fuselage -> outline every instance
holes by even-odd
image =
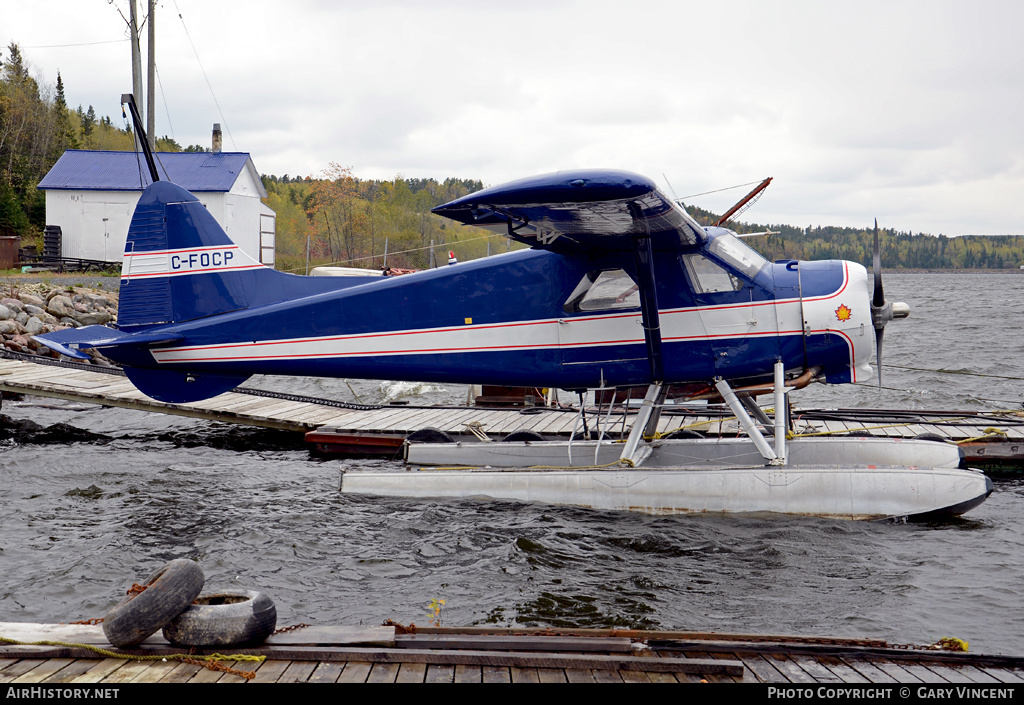
[[[126,364],[229,375],[270,374],[381,378],[444,382],[509,384],[580,388],[604,385],[640,385],[652,382],[632,259],[611,252],[606,256],[570,257],[543,250],[525,250],[408,275],[323,291],[326,282],[319,280],[317,293],[159,327],[183,336],[179,343],[150,348],[151,361],[137,351],[127,355]],[[755,260],[730,232],[711,232],[706,243],[685,253],[655,253],[654,261],[666,383],[707,381],[715,377],[753,380],[769,375],[776,360],[782,358],[790,371],[820,366],[830,382],[858,381],[869,374],[870,326],[866,271],[858,264],[838,261],[769,263]]]

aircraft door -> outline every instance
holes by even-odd
[[[632,368],[647,371],[647,358],[640,309],[640,299],[638,286],[628,273],[621,269],[594,270],[585,274],[563,305],[564,316],[559,319],[558,338],[562,366],[567,370],[576,370],[592,379],[590,383],[597,385],[602,379],[619,378],[620,373]]]
[[[798,261],[794,260],[785,265],[785,272],[776,276],[776,268],[772,268],[775,291],[775,312],[778,323],[779,343],[787,369],[806,366],[806,343],[805,338],[807,326],[804,311],[800,273]]]
[[[715,375],[728,378],[762,375],[780,354],[777,311],[774,301],[765,298],[755,285],[731,272],[716,262],[700,254],[683,255],[682,260],[694,292],[694,297],[712,352]]]

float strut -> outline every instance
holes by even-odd
[[[775,425],[775,452],[778,464],[787,465],[788,461],[786,444],[787,404],[784,368],[784,364],[781,359],[776,361],[774,368],[774,393],[775,409],[774,413]]]
[[[780,465],[777,455],[756,425],[726,380],[722,379],[715,383],[716,388],[737,418],[742,429],[754,443],[757,449],[768,463],[772,465]]]
[[[651,384],[635,419],[620,457],[620,462],[625,461],[633,463],[636,449],[645,432],[648,422],[655,410],[657,401],[661,394],[663,385],[660,381]]]

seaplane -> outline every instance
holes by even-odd
[[[89,326],[37,336],[36,340],[71,358],[88,358],[82,349],[95,348],[120,364],[139,391],[164,402],[187,403],[226,393],[254,374],[318,376],[579,389],[646,388],[626,439],[577,448],[576,461],[545,468],[530,459],[573,453],[569,444],[520,443],[514,461],[498,462],[483,442],[447,470],[411,464],[396,472],[346,471],[341,484],[344,492],[413,497],[478,497],[640,511],[658,514],[706,512],[783,513],[854,519],[896,519],[960,515],[986,500],[993,486],[981,472],[959,467],[957,449],[928,441],[857,438],[842,442],[787,439],[785,394],[814,380],[838,385],[869,380],[872,349],[880,360],[884,326],[909,312],[907,305],[885,301],[876,236],[873,294],[869,294],[867,268],[847,261],[767,261],[724,226],[703,227],[645,176],[617,170],[572,170],[532,177],[479,191],[433,209],[439,216],[500,232],[529,248],[398,277],[306,277],[278,272],[246,256],[191,193],[161,178],[143,138],[150,179],[134,212],[125,245],[117,326]],[[653,433],[671,385],[696,385],[721,397],[743,426],[751,452],[739,456],[715,442],[660,439]],[[761,411],[752,395],[774,394],[774,420]],[[131,96],[125,95],[137,131],[144,134]]]

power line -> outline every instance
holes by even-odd
[[[116,40],[92,42],[51,45],[42,45],[26,46],[22,48],[26,49],[59,48],[88,46],[121,43],[131,41],[127,38]]]
[[[217,99],[207,74],[186,26],[182,15],[176,1],[174,0],[174,5],[185,32],[187,38],[191,46],[218,111],[221,118],[221,122],[231,141],[233,149],[237,152],[237,147],[234,142],[225,117]]]
[[[721,192],[734,189],[757,184],[761,183],[761,181],[755,181],[746,183],[714,190],[691,195],[675,200],[679,201],[704,195]]]

